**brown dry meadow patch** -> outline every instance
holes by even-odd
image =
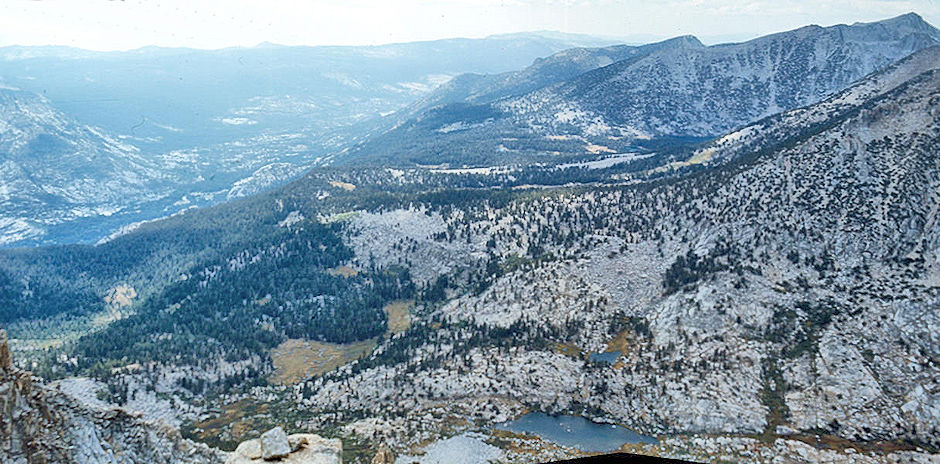
[[[336,275],[348,278],[350,277],[354,277],[358,275],[358,270],[355,269],[349,266],[338,266],[328,270],[328,273],[332,275]]]
[[[294,384],[313,376],[321,375],[371,352],[377,341],[373,339],[347,344],[337,344],[297,339],[288,339],[273,350],[271,355],[275,370],[271,378],[271,382],[284,385]]]
[[[562,354],[574,358],[579,359],[583,359],[586,355],[582,352],[581,348],[571,343],[555,343],[552,347],[552,351],[558,354]]]
[[[403,301],[397,301],[386,305],[385,309],[388,319],[388,334],[397,334],[405,331],[411,326],[411,317],[410,312],[414,305],[414,300],[407,300]]]

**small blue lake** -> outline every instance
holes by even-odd
[[[608,352],[596,353],[591,353],[589,356],[589,360],[593,362],[605,363],[611,365],[615,364],[621,353],[620,351],[606,351]]]
[[[538,412],[534,412],[525,415],[515,420],[495,425],[496,429],[509,431],[517,433],[533,434],[559,445],[576,448],[586,452],[608,452],[617,450],[625,443],[637,444],[642,443],[654,444],[659,442],[656,438],[640,434],[616,425],[595,423],[582,417],[569,415],[553,416]]]

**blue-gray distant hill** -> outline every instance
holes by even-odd
[[[139,138],[143,144],[158,138],[160,148],[179,148],[259,134],[269,129],[294,130],[310,127],[320,129],[349,124],[404,106],[453,76],[465,72],[496,73],[518,69],[530,64],[534,59],[573,47],[611,44],[611,40],[555,33],[519,33],[476,39],[455,39],[374,46],[287,46],[271,44],[213,50],[149,47],[129,51],[95,52],[64,47],[0,47],[0,83],[45,95],[78,121]]]
[[[740,43],[706,46],[691,36],[639,47],[622,46],[564,51],[535,63],[523,71],[494,75],[466,75],[458,77],[424,99],[424,108],[415,108],[393,128],[335,157],[337,163],[423,164],[465,166],[557,161],[567,156],[598,155],[643,149],[657,149],[676,140],[696,140],[712,137],[772,114],[816,102],[857,80],[919,50],[940,43],[940,32],[914,13],[882,21],[829,27],[809,26]]]
[[[202,206],[257,193],[296,178],[319,159],[362,138],[383,125],[383,117],[419,99],[455,75],[468,72],[491,73],[519,69],[536,59],[570,47],[608,45],[610,41],[586,36],[551,33],[521,33],[477,39],[457,39],[362,47],[303,47],[263,44],[256,47],[202,50],[151,47],[121,52],[96,52],[65,47],[0,47],[0,142],[0,247],[52,243],[94,242],[128,224],[173,214],[193,206]]]

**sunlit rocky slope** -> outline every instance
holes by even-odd
[[[937,334],[940,300],[940,47],[913,47],[918,50],[808,105],[741,124],[702,143],[625,158],[618,163],[526,166],[454,170],[438,166],[321,168],[276,191],[150,223],[100,246],[46,248],[0,252],[0,314],[24,360],[62,385],[92,385],[68,393],[136,407],[151,415],[154,403],[190,437],[230,449],[274,426],[342,438],[351,461],[367,462],[382,443],[400,454],[419,453],[455,443],[486,450],[505,462],[532,462],[579,454],[574,450],[529,437],[495,432],[489,427],[529,411],[572,414],[621,425],[659,438],[658,444],[628,445],[625,449],[712,462],[935,462],[940,448],[940,341]],[[919,22],[904,16],[872,27],[870,34]]]

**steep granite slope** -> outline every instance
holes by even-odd
[[[860,78],[922,48],[940,43],[940,32],[914,13],[879,22],[827,27],[810,26],[741,43],[703,47],[677,47],[634,61],[619,62],[564,83],[505,103],[502,107],[531,125],[549,130],[599,135],[655,137],[665,135],[712,136],[728,131],[742,124],[785,110],[815,102]]]
[[[932,46],[915,53],[882,70],[852,85],[844,91],[817,104],[776,114],[717,138],[692,151],[678,152],[676,158],[670,163],[654,170],[655,174],[697,165],[710,166],[755,156],[755,154],[798,143],[810,133],[820,130],[855,114],[868,102],[895,89],[921,74],[935,69],[940,61],[940,46]]]
[[[0,88],[0,214],[0,245],[41,235],[47,226],[85,217],[113,214],[167,194],[166,185],[174,174],[165,171],[156,163],[143,157],[138,149],[92,127],[81,125],[56,109],[43,97],[27,92]]]
[[[93,409],[82,406],[66,395],[48,387],[30,374],[13,366],[5,331],[0,330],[0,443],[0,461],[11,464],[135,464],[154,463],[165,464],[178,463],[207,464],[224,462],[225,454],[202,445],[183,440],[178,431],[163,424],[145,422],[136,415],[120,409]]]

